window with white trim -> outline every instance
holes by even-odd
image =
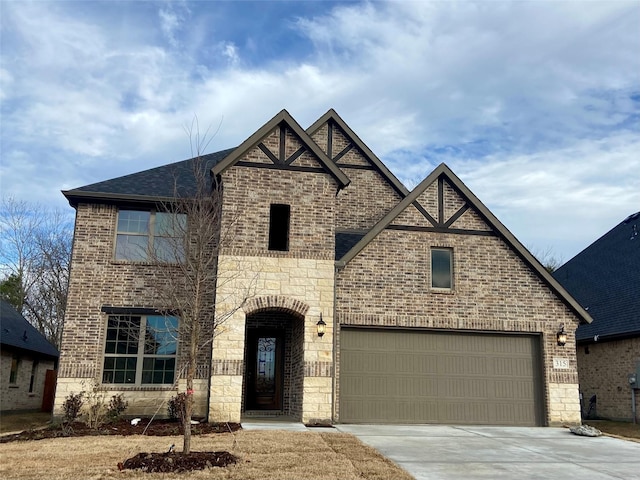
[[[186,230],[187,215],[169,212],[126,210],[119,210],[118,215],[115,255],[115,260],[144,261],[156,260],[174,263],[180,262],[184,257],[184,237]]]
[[[431,248],[431,285],[432,289],[449,290],[453,289],[453,250],[449,248]]]
[[[155,315],[109,315],[107,322],[107,327],[102,378],[102,382],[108,384],[151,385],[170,385],[174,383],[176,366],[178,317]]]

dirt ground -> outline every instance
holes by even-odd
[[[628,422],[616,422],[605,420],[585,420],[584,423],[600,430],[604,433],[638,441],[640,441],[640,424],[635,424]]]
[[[8,432],[12,432],[43,427],[47,425],[51,420],[51,413],[37,412],[24,412],[12,413],[4,412],[0,414],[0,434]]]

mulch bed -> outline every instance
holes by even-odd
[[[144,472],[152,473],[155,472],[174,472],[178,473],[187,471],[202,470],[206,468],[217,467],[225,467],[237,463],[238,458],[226,451],[212,452],[196,452],[192,451],[187,455],[180,453],[173,452],[169,453],[141,453],[118,464],[119,470],[130,469],[138,469]]]
[[[156,436],[173,436],[182,435],[182,430],[179,422],[175,420],[156,419],[152,421],[147,418],[142,420],[135,426],[131,424],[130,420],[122,419],[104,425],[98,429],[92,429],[82,422],[75,422],[67,426],[56,424],[40,429],[28,430],[15,434],[0,436],[0,444],[15,441],[23,441],[65,437],[77,437],[93,435],[141,435]],[[241,425],[237,423],[212,423],[202,422],[191,427],[192,435],[197,435],[233,432],[241,429]]]
[[[175,436],[182,435],[182,428],[177,420],[153,419],[142,419],[137,425],[132,425],[130,420],[122,419],[104,425],[97,429],[92,429],[82,422],[75,422],[69,425],[56,424],[40,429],[26,430],[20,433],[0,436],[0,443],[4,443],[16,441],[26,441],[65,437],[78,437],[92,435],[120,435],[125,436],[136,435],[161,436]],[[224,467],[237,463],[238,458],[227,451],[211,452],[191,452],[187,455],[174,451],[162,453],[141,453],[118,464],[119,470],[130,469],[138,469],[144,472],[181,472],[197,470],[214,467]],[[234,432],[241,429],[241,425],[237,423],[208,423],[204,422],[191,426],[192,435],[199,435]]]

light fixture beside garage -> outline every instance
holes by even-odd
[[[322,337],[325,333],[325,329],[326,323],[323,321],[322,316],[322,312],[320,315],[320,319],[317,323],[317,333],[319,337]]]
[[[560,346],[565,346],[565,345],[567,341],[567,335],[564,328],[564,324],[560,324],[560,329],[557,334],[557,344]]]

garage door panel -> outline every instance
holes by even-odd
[[[540,379],[537,337],[527,336],[445,333],[387,330],[349,329],[341,329],[340,374],[340,418],[342,422],[415,423],[445,423],[531,425],[540,424]]]

